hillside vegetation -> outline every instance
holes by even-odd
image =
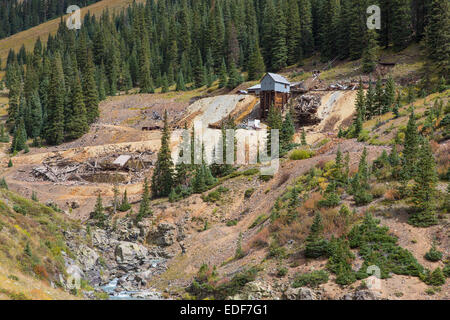
[[[24,198],[6,189],[3,186],[0,191],[0,295],[12,299],[71,299],[75,298],[63,290],[64,285],[61,281],[67,277],[63,255],[73,256],[66,244],[63,232],[77,227],[76,223],[68,219],[55,207],[49,207],[33,200]]]

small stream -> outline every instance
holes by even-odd
[[[161,293],[153,289],[149,288],[145,288],[133,290],[128,288],[125,288],[119,284],[122,283],[127,283],[127,279],[136,277],[137,272],[130,272],[118,278],[118,277],[113,278],[111,281],[104,285],[99,287],[102,290],[108,294],[110,300],[159,300],[163,299]],[[156,269],[158,262],[152,262],[150,269]]]

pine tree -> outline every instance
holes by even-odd
[[[229,76],[227,84],[227,88],[232,89],[233,89],[243,82],[243,79],[241,74],[234,64],[232,61],[229,72]]]
[[[56,145],[62,143],[64,140],[64,116],[65,84],[61,58],[57,51],[52,63],[53,67],[50,74],[50,83],[48,95],[47,124],[45,132],[47,142],[51,145]]]
[[[171,190],[173,186],[173,164],[170,151],[170,134],[168,120],[168,115],[166,110],[164,117],[164,126],[161,141],[161,147],[158,154],[156,163],[152,178],[152,196],[156,198],[157,197],[164,197],[169,195]]]
[[[205,178],[205,173],[203,169],[203,165],[197,165],[196,167],[195,174],[193,182],[193,191],[196,193],[200,193],[204,192],[207,188]]]
[[[199,48],[195,57],[194,64],[194,71],[193,69],[194,75],[194,83],[196,88],[198,88],[202,87],[205,83],[204,74],[204,69],[203,67],[202,56]]]
[[[399,111],[401,107],[401,95],[399,91],[397,94],[397,95],[393,108],[393,112],[395,116],[395,118],[398,118],[399,116]]]
[[[372,116],[376,115],[376,101],[375,103],[376,95],[375,88],[372,83],[371,79],[369,79],[369,86],[366,95],[365,106],[366,104],[366,119],[370,119]]]
[[[374,71],[376,67],[378,58],[378,50],[377,35],[375,31],[373,30],[369,30],[368,33],[368,42],[367,46],[364,51],[362,58],[362,71],[365,73],[370,73]]]
[[[410,0],[391,0],[392,17],[391,22],[392,37],[393,45],[395,50],[400,51],[406,48],[410,42],[412,34],[411,21],[411,11]]]
[[[42,113],[42,106],[40,100],[39,95],[37,91],[34,91],[31,95],[29,102],[30,118],[29,125],[30,127],[28,131],[30,132],[30,137],[34,139],[36,139],[40,136],[43,124]]]
[[[302,128],[301,135],[301,145],[305,146],[307,145],[306,136],[305,130],[303,126]]]
[[[419,145],[419,135],[417,129],[416,121],[414,111],[412,111],[410,115],[408,123],[406,128],[405,135],[403,154],[402,158],[403,168],[404,173],[406,178],[411,178],[414,176],[416,165],[418,159],[418,155],[417,153]]]
[[[90,124],[97,120],[99,116],[98,99],[99,96],[95,79],[95,67],[93,63],[92,53],[89,49],[87,57],[87,64],[82,75],[83,79],[84,106],[86,114],[86,119],[88,124]],[[80,112],[83,113],[82,109]]]
[[[177,77],[176,86],[176,91],[185,91],[186,89],[186,88],[182,71],[180,70]]]
[[[287,0],[287,10],[288,8],[286,23],[287,21],[287,30],[289,30],[286,34],[287,58],[287,64],[290,65],[297,63],[302,59],[301,36],[301,24],[299,15],[298,0]]]
[[[362,119],[366,119],[366,102],[364,92],[363,84],[361,79],[360,78],[359,86],[356,99],[356,103],[355,107],[357,115],[360,115]]]
[[[139,210],[136,216],[136,222],[140,222],[144,218],[152,215],[153,213],[150,207],[150,192],[147,180],[147,178],[145,178],[143,188],[143,192],[140,204]]]
[[[301,26],[301,36],[300,38],[302,51],[305,57],[311,56],[314,50],[313,24],[312,13],[312,8],[310,0],[300,0],[299,3],[300,20]]]
[[[4,177],[3,176],[0,180],[0,188],[3,189],[4,189],[8,190],[8,186],[6,181]]]
[[[167,76],[165,73],[162,79],[162,85],[161,92],[164,93],[168,92],[169,90],[169,86]]]
[[[118,209],[119,211],[124,212],[128,211],[131,207],[131,205],[128,201],[127,194],[127,190],[125,190],[123,194],[122,200]]]
[[[25,149],[26,145],[27,137],[26,131],[24,123],[23,118],[21,118],[17,127],[14,133],[13,140],[11,146],[11,152],[17,152]]]
[[[93,213],[91,214],[91,218],[95,220],[98,226],[104,226],[104,225],[106,218],[105,214],[104,213],[104,207],[103,207],[101,194],[99,193],[97,197],[97,198]]]
[[[365,21],[366,21],[366,11],[368,6],[367,1],[361,0],[350,0],[351,4],[349,7],[350,11],[348,15],[348,33],[347,38],[349,50],[349,55],[350,59],[354,60],[360,58],[366,46],[367,28]]]
[[[282,124],[282,126],[280,134],[281,146],[283,150],[287,150],[289,147],[289,145],[292,141],[295,133],[295,129],[293,120],[290,111],[288,111]]]
[[[248,80],[260,80],[264,73],[266,68],[265,67],[263,58],[260,51],[259,47],[256,45],[251,54],[249,59],[248,72]]]
[[[310,228],[310,232],[306,240],[305,256],[308,258],[318,258],[325,255],[327,252],[328,247],[328,243],[321,235],[323,228],[322,217],[320,213],[317,213],[314,218],[313,223]]]
[[[76,74],[75,79],[72,90],[70,102],[70,108],[66,113],[66,126],[65,130],[66,134],[66,138],[70,140],[79,138],[80,137],[87,132],[89,128],[88,125],[85,106],[83,99],[83,94],[80,80],[78,74]]]
[[[228,79],[227,76],[227,69],[225,64],[225,60],[223,59],[221,66],[219,80],[219,88],[222,88],[227,86]]]
[[[367,162],[367,151],[366,147],[364,147],[360,160],[358,167],[358,175],[360,183],[362,188],[367,189],[369,188],[369,170]]]
[[[415,183],[413,189],[413,202],[416,207],[416,212],[410,217],[409,222],[414,225],[417,226],[425,227],[433,225],[437,223],[437,219],[434,210],[435,195],[436,191],[437,173],[435,167],[436,166],[431,147],[427,139],[424,139],[419,152],[414,179]]]
[[[275,16],[272,39],[273,39],[271,50],[271,69],[274,71],[278,71],[287,66],[287,55],[286,36],[287,32],[286,25],[286,21],[283,10],[278,9]]]
[[[383,113],[385,113],[389,112],[391,108],[395,101],[395,93],[396,89],[395,87],[395,83],[391,75],[389,75],[388,80],[387,80],[384,92],[384,106]]]
[[[385,107],[385,97],[382,83],[381,78],[378,78],[376,83],[375,90],[375,100],[374,115],[380,115],[382,114]]]
[[[437,69],[442,76],[448,78],[450,71],[450,45],[449,47],[450,39],[450,5],[448,1],[444,0],[432,0],[429,13],[427,17],[427,24],[425,28],[425,46],[428,57],[437,64]]]

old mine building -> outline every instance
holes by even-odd
[[[273,104],[274,107],[282,109],[288,101],[290,94],[290,87],[291,85],[289,81],[281,75],[272,73],[267,73],[263,78],[261,82],[260,97],[261,118],[265,119],[268,114],[270,106]]]

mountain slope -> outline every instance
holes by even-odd
[[[23,44],[27,50],[32,50],[36,40],[39,36],[44,44],[46,43],[49,34],[55,34],[58,28],[60,22],[60,18],[56,18],[32,28],[21,32],[7,38],[0,40],[0,57],[2,61],[2,68],[5,67],[8,52],[12,49],[18,52]],[[100,15],[105,9],[109,9],[111,13],[115,10],[119,10],[124,8],[133,3],[133,0],[104,0],[81,9],[81,16],[83,17],[88,12],[95,15]],[[143,2],[143,0],[138,0],[135,2]]]

